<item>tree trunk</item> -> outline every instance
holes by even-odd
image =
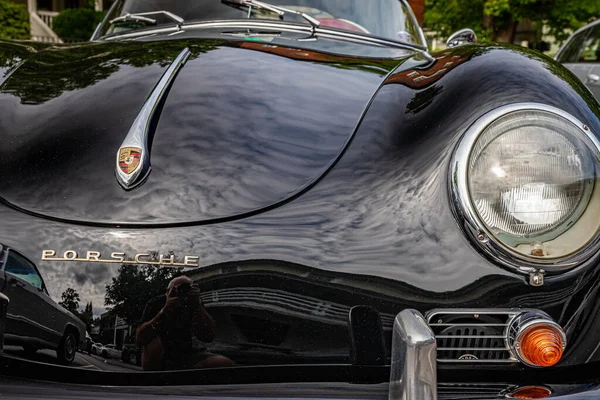
[[[484,31],[490,31],[491,33],[491,37],[490,37],[492,41],[496,41],[497,36],[496,32],[494,28],[494,23],[493,18],[492,16],[484,15],[483,23],[483,27]]]
[[[512,21],[511,23],[509,39],[508,43],[514,43],[516,35],[518,24],[518,22]]]
[[[489,31],[490,33],[490,37],[491,41],[495,41],[496,39],[495,31],[493,21],[493,17],[488,15],[486,15],[485,11],[487,0],[483,0],[483,6],[482,10],[483,14],[483,22],[482,26],[484,31]]]

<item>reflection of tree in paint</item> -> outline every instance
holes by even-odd
[[[78,312],[80,297],[79,293],[75,289],[71,288],[67,288],[61,295],[61,300],[58,304],[72,313],[77,314]]]
[[[94,323],[93,316],[93,307],[92,302],[86,303],[85,307],[81,312],[79,309],[79,303],[81,300],[79,293],[73,288],[69,287],[63,292],[61,296],[61,300],[58,304],[67,310],[80,319],[86,324],[86,328],[88,332],[90,332]]]
[[[8,93],[20,97],[23,104],[40,104],[60,96],[63,92],[72,91],[94,85],[101,80],[105,80],[124,66],[140,68],[155,64],[165,67],[169,65],[184,47],[189,47],[192,53],[191,58],[195,58],[200,54],[213,49],[223,42],[217,41],[203,41],[201,42],[187,42],[115,43],[97,43],[55,47],[36,54],[19,68],[4,84],[0,93]],[[0,52],[0,66],[4,62]],[[4,63],[12,62],[5,57]]]
[[[387,74],[398,64],[398,60],[384,59],[373,58],[373,59],[358,58],[351,56],[343,56],[324,53],[306,49],[275,45],[251,42],[250,41],[239,43],[239,47],[268,53],[296,60],[323,63],[342,69],[354,69],[377,74],[382,76]]]
[[[434,85],[429,87],[422,91],[416,93],[415,95],[407,105],[406,110],[410,113],[415,114],[423,110],[430,105],[434,100],[437,95],[441,94],[443,90],[443,86]]]
[[[386,80],[386,84],[402,84],[412,88],[424,88],[432,85],[453,69],[472,58],[473,54],[456,54],[453,50],[436,54],[435,60],[425,68],[415,68],[407,70],[394,74]]]
[[[26,44],[18,42],[12,42],[0,40],[0,87],[3,81],[14,68],[23,60],[29,57],[36,52],[38,48],[42,48],[39,43]]]
[[[112,310],[118,315],[123,318],[130,324],[137,324],[141,317],[145,306],[148,301],[154,297],[165,293],[168,284],[173,278],[182,274],[180,269],[151,266],[127,265],[121,265],[118,271],[118,275],[112,278],[112,282],[106,286],[105,305],[112,306]]]
[[[37,52],[12,75],[3,86],[0,93],[7,93],[20,97],[23,104],[40,104],[57,97],[66,92],[86,88],[108,78],[125,66],[141,68],[155,64],[166,68],[185,47],[189,48],[192,54],[190,59],[198,58],[199,54],[208,52],[220,46],[240,47],[272,53],[294,59],[327,63],[340,69],[354,69],[384,75],[398,64],[397,60],[375,60],[330,55],[312,51],[289,48],[282,46],[267,46],[245,42],[240,44],[216,40],[185,41],[129,42],[92,43],[53,47],[41,52]],[[0,43],[0,69],[4,63],[13,68],[21,59],[14,51],[13,47]],[[31,47],[29,52],[35,52],[35,48]]]

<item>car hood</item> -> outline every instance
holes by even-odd
[[[145,43],[141,42],[95,43],[40,49],[11,69],[0,81],[0,196],[5,203],[29,213],[78,223],[128,225],[202,223],[242,217],[283,204],[311,187],[332,167],[347,145],[363,113],[388,71],[400,62],[341,57],[301,49],[246,41],[236,42],[196,39]],[[193,53],[177,76],[162,106],[149,146],[152,171],[144,185],[129,191],[122,189],[115,177],[116,154],[146,99],[164,72],[186,46]]]

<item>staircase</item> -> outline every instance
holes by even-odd
[[[58,15],[58,12],[37,10],[35,11],[30,11],[30,27],[31,40],[40,42],[55,43],[62,43],[62,41],[51,28],[53,19]]]

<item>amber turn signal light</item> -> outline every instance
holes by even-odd
[[[526,386],[528,387],[523,387],[516,390],[510,394],[509,398],[524,399],[542,399],[550,396],[552,392],[547,388],[539,386]]]
[[[563,333],[554,324],[542,323],[527,327],[519,336],[516,347],[523,361],[530,365],[542,367],[549,367],[554,365],[559,362],[562,356],[564,347],[563,338]]]

